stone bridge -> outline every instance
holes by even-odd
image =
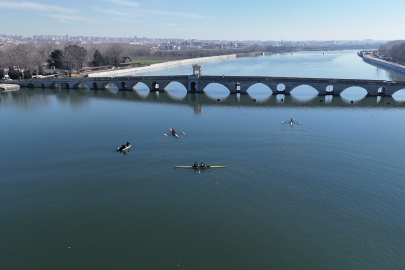
[[[299,86],[306,85],[310,86],[317,90],[320,95],[339,95],[346,89],[352,87],[360,87],[366,90],[369,96],[390,96],[397,91],[405,88],[405,81],[395,82],[376,80],[340,79],[314,78],[276,77],[240,76],[210,76],[188,75],[181,75],[179,76],[148,76],[114,77],[84,78],[71,79],[65,78],[39,79],[20,80],[16,82],[23,87],[76,89],[85,88],[96,90],[102,90],[106,89],[108,85],[114,84],[120,90],[124,91],[133,90],[138,83],[143,83],[152,91],[165,91],[168,85],[172,82],[177,82],[181,84],[190,92],[201,93],[210,84],[215,83],[223,85],[233,94],[239,93],[246,94],[250,86],[260,83],[268,86],[274,94],[290,94],[292,90]]]

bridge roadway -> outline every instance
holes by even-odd
[[[405,81],[397,82],[393,82],[378,80],[338,79],[316,78],[273,77],[243,76],[208,76],[182,75],[178,76],[144,76],[93,78],[81,78],[73,79],[63,78],[41,79],[30,79],[16,81],[21,87],[46,88],[60,88],[64,89],[77,88],[88,88],[94,90],[105,90],[109,84],[113,84],[123,91],[133,90],[138,83],[143,83],[152,91],[165,91],[168,85],[172,82],[177,82],[181,84],[190,92],[201,93],[210,83],[217,83],[224,86],[233,94],[239,93],[246,94],[250,86],[260,83],[269,87],[274,94],[290,94],[292,90],[301,85],[307,85],[312,87],[318,91],[319,95],[339,95],[346,89],[352,87],[360,87],[366,90],[369,96],[390,96],[399,90],[405,89]]]

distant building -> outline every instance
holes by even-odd
[[[132,59],[131,61],[130,57],[129,57],[125,56],[127,57],[122,57],[122,60],[120,64],[119,63],[120,67],[123,66],[128,66],[132,65]]]
[[[236,48],[238,47],[236,43],[232,42],[231,41],[228,45],[229,47]]]

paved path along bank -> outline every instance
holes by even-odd
[[[223,60],[231,59],[236,58],[236,54],[229,55],[223,55],[219,56],[205,57],[189,59],[175,61],[153,64],[149,66],[143,67],[132,68],[120,70],[115,70],[88,74],[88,77],[112,77],[129,76],[133,74],[145,72],[158,70],[170,68],[180,66],[205,62]]]
[[[378,65],[389,69],[394,70],[401,73],[405,74],[405,66],[393,63],[383,60],[368,56],[369,55],[364,55],[363,60],[364,61],[368,63]]]

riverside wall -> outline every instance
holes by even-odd
[[[88,77],[112,77],[129,76],[133,74],[146,72],[164,69],[192,64],[196,64],[204,62],[224,60],[236,58],[236,54],[231,54],[229,55],[223,55],[219,56],[205,57],[189,59],[173,61],[161,63],[153,64],[149,66],[124,69],[120,70],[114,70],[101,72],[93,73],[88,74]]]
[[[363,60],[364,61],[368,63],[369,63],[381,66],[405,74],[405,66],[401,65],[400,65],[383,60],[374,58],[367,55],[364,55]]]

